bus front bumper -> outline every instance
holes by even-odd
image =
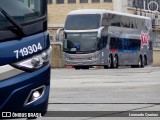
[[[42,113],[42,116],[47,111],[49,94],[50,86],[50,65],[48,65],[36,71],[28,73],[29,72],[24,72],[16,76],[3,80],[0,81],[0,112],[35,112]],[[34,96],[32,95],[36,92],[39,91],[40,95],[39,97],[35,99],[33,98],[36,94]]]

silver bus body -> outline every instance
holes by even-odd
[[[104,66],[104,68],[118,68],[118,66],[122,65],[134,67],[143,67],[153,62],[153,57],[152,42],[153,38],[150,37],[152,32],[152,28],[151,19],[147,17],[143,17],[134,15],[125,14],[103,10],[77,10],[69,13],[68,16],[88,15],[100,15],[99,27],[95,28],[83,29],[77,29],[75,24],[75,30],[73,26],[69,27],[65,25],[69,23],[65,22],[64,33],[64,39],[63,44],[64,48],[64,55],[65,65],[76,66],[74,67],[78,69],[83,68],[88,68],[91,66]],[[74,37],[75,42],[74,45],[76,46],[70,47],[69,52],[68,49],[69,38],[70,40]],[[85,45],[85,51],[80,50],[81,45]],[[86,42],[87,36],[90,42]],[[91,21],[93,20],[93,17],[91,17]],[[124,20],[126,20],[126,27]],[[95,46],[98,46],[95,50]],[[96,39],[93,38],[96,37]],[[88,49],[91,48],[93,49]]]

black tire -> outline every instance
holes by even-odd
[[[147,58],[145,54],[144,59],[144,65],[145,65],[149,64],[147,62]]]
[[[82,69],[87,69],[85,70],[89,69],[89,66],[83,66]]]
[[[107,64],[106,66],[105,64],[104,69],[108,69],[109,68]]]
[[[118,57],[119,56],[115,55],[113,63],[113,68],[118,68],[119,64],[118,66]]]
[[[138,66],[139,68],[143,68],[144,66],[144,61],[142,57],[141,56],[139,57]]]
[[[131,68],[143,68],[144,66],[144,61],[142,57],[143,56],[140,56],[138,61],[138,65],[131,65]]]
[[[74,66],[75,70],[80,70],[81,68],[81,66],[75,66],[75,68]]]
[[[109,55],[108,62],[108,66],[107,64],[108,68],[113,68],[113,59],[112,55]]]
[[[131,68],[137,68],[139,66],[137,65],[131,65]]]

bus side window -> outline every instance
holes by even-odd
[[[110,15],[112,23],[111,22],[111,26],[117,26],[117,16],[113,14],[111,15]]]
[[[128,46],[129,50],[138,50],[139,52],[140,48],[140,40],[134,39],[129,39],[129,43]]]
[[[100,38],[98,44],[97,43],[97,48],[100,49],[106,47],[107,42],[107,38],[109,37],[105,36],[102,36],[102,38]]]
[[[108,26],[109,24],[109,17],[105,14],[103,14],[102,22],[102,26]]]
[[[114,45],[115,38],[111,37],[110,42],[110,46],[109,44],[110,47],[108,48],[113,49],[115,48],[115,43]]]
[[[110,39],[110,49],[118,49],[119,48],[118,39],[113,37]]]
[[[128,41],[125,37],[124,40],[124,50],[128,50]]]
[[[108,36],[104,36],[102,37],[103,47],[106,47],[107,43]]]
[[[134,28],[137,29],[137,22],[135,17],[134,20]]]
[[[136,20],[137,22],[137,29],[140,29],[141,31],[142,27],[142,19],[138,19]]]
[[[125,16],[123,16],[123,27],[130,28],[130,19]]]
[[[118,48],[119,50],[123,50],[123,39],[119,38],[118,39]]]
[[[136,19],[131,17],[130,20],[130,28],[137,29],[136,23]]]
[[[121,16],[119,15],[117,15],[117,27],[121,27],[122,25]]]

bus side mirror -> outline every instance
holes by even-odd
[[[63,41],[64,39],[64,28],[59,28],[56,32],[56,41]]]

